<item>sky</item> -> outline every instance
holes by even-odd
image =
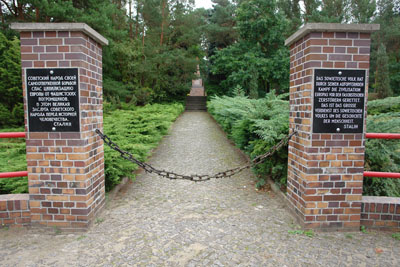
[[[212,3],[211,0],[195,0],[195,7],[198,8],[202,7],[206,9],[208,9],[212,7]]]

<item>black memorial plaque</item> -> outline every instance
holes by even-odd
[[[78,68],[49,68],[47,69],[26,69],[26,78],[29,130],[31,132],[80,132],[79,113]]]
[[[330,69],[315,69],[314,76],[314,93],[313,122],[313,133],[362,133],[364,120],[364,104],[366,77],[366,70]]]

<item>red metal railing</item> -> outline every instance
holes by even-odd
[[[365,171],[364,173],[364,177],[371,177],[390,178],[399,178],[400,180],[400,173],[382,172],[369,171]],[[400,134],[398,133],[366,133],[366,138],[373,139],[400,139]]]
[[[6,172],[0,173],[0,178],[7,178],[20,177],[24,177],[28,176],[28,172],[26,171],[19,171],[15,172]]]
[[[369,171],[365,171],[364,173],[364,177],[372,177],[389,178],[400,178],[400,173],[382,172]]]
[[[400,180],[400,173],[381,172],[369,171],[365,171],[364,173],[364,177],[370,177],[393,178],[399,178]],[[400,134],[396,133],[395,134],[391,133],[366,133],[366,138],[373,139],[400,139]],[[0,178],[1,178],[24,177],[28,175],[28,171],[21,171],[17,172],[8,172],[0,173]],[[8,132],[4,133],[0,133],[0,138],[24,138],[26,137],[25,132]]]
[[[25,138],[26,136],[25,132],[2,132],[4,133],[0,133],[0,138]]]
[[[0,179],[3,178],[9,178],[20,177],[24,177],[28,176],[28,172],[26,171],[18,171],[16,172],[8,172],[0,173]],[[3,132],[5,133],[0,133],[0,138],[24,138],[26,137],[25,132]]]
[[[370,133],[366,133],[366,138],[371,139],[400,139],[400,133]]]

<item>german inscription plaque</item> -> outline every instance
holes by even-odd
[[[366,70],[330,69],[315,69],[314,76],[314,97],[313,120],[313,133],[362,133],[364,120],[364,106]]]
[[[32,132],[77,132],[80,130],[79,123],[79,115],[78,68],[54,68],[50,69],[26,69],[26,76],[29,131]]]

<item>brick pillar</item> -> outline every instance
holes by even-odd
[[[327,230],[352,229],[359,229],[363,180],[365,140],[365,109],[367,98],[371,32],[379,29],[379,25],[311,23],[306,25],[286,40],[285,44],[290,47],[290,129],[299,131],[289,144],[287,197],[301,224],[307,228],[318,228]]]
[[[25,117],[26,144],[31,216],[32,225],[68,229],[84,229],[89,225],[96,213],[105,205],[104,158],[103,143],[93,130],[103,128],[102,93],[102,45],[107,45],[108,41],[87,25],[82,23],[13,23],[11,28],[20,32],[22,73]]]

